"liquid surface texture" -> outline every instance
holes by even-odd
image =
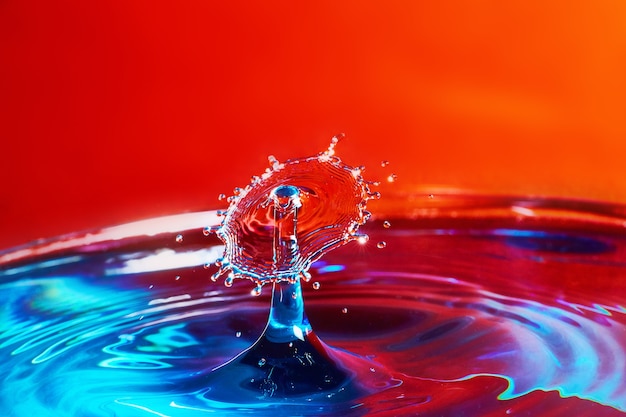
[[[252,298],[248,282],[226,287],[208,279],[218,269],[212,263],[223,255],[223,243],[214,235],[204,236],[203,227],[221,222],[214,212],[194,213],[126,225],[24,247],[0,254],[0,285],[3,298],[0,327],[0,380],[0,410],[3,415],[110,416],[302,415],[543,416],[618,416],[626,413],[626,211],[620,206],[571,201],[434,195],[405,210],[406,215],[381,218],[363,227],[370,237],[368,244],[342,246],[311,265],[312,282],[302,284],[309,320],[318,337],[332,347],[370,359],[380,366],[354,375],[360,381],[376,380],[377,371],[388,371],[397,383],[366,395],[348,395],[339,400],[308,397],[280,404],[269,401],[242,402],[230,380],[210,379],[211,371],[253,345],[265,327],[270,305],[270,292]],[[216,400],[207,394],[217,387],[233,398]]]

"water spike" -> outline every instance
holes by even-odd
[[[203,381],[214,387],[204,395],[212,399],[233,398],[232,388],[236,387],[242,402],[271,401],[273,397],[282,401],[291,397],[339,401],[356,398],[365,393],[378,391],[389,385],[390,377],[382,371],[376,386],[362,386],[353,370],[369,370],[373,365],[370,360],[330,348],[317,338],[305,314],[301,280],[311,281],[310,265],[325,253],[354,240],[359,227],[371,216],[365,209],[371,194],[361,175],[363,167],[351,168],[334,155],[336,145],[344,135],[337,135],[332,139],[328,149],[317,156],[279,163],[273,156],[268,158],[271,168],[233,199],[217,235],[224,243],[224,260],[214,279],[229,272],[224,284],[231,287],[235,279],[248,278],[256,283],[250,294],[259,296],[265,283],[272,282],[272,300],[266,328],[254,345],[224,365],[210,372]],[[359,235],[358,239],[367,241],[367,235]],[[313,289],[320,288],[320,282],[314,282]]]
[[[297,237],[297,218],[298,210],[302,205],[300,198],[300,191],[297,187],[289,185],[282,185],[272,190],[270,196],[273,206],[274,229],[273,246],[273,267],[276,274],[286,270],[292,270],[291,266],[297,261],[296,257],[299,255],[299,251]],[[297,275],[292,274],[286,277],[290,280]]]

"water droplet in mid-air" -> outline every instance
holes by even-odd
[[[314,282],[312,285],[313,289],[318,290],[321,286],[322,285],[318,282]]]
[[[386,242],[382,241],[381,241],[377,243],[377,248],[381,249],[386,247],[387,246]]]
[[[391,183],[395,182],[397,179],[397,175],[395,174],[391,174],[387,177],[387,181]]]
[[[389,161],[385,160],[384,160],[382,161],[381,162],[381,167],[387,167],[389,165]]]
[[[391,223],[388,221],[384,221],[383,223],[383,227],[385,228],[389,228],[391,227]]]
[[[342,307],[342,312],[343,314],[347,314],[348,310],[345,306],[343,309]]]
[[[182,234],[178,234],[175,239],[177,243],[182,243],[183,241],[183,236]]]

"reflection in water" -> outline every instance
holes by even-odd
[[[391,219],[390,229],[373,223],[368,230],[372,240],[367,245],[335,251],[313,265],[310,273],[323,284],[319,290],[304,286],[308,317],[317,334],[328,344],[374,360],[402,382],[376,393],[337,402],[314,399],[279,405],[261,400],[255,403],[225,404],[208,398],[206,374],[251,345],[262,332],[268,313],[268,296],[250,297],[247,284],[226,288],[206,278],[217,269],[201,265],[219,254],[222,242],[201,232],[206,214],[198,214],[197,227],[181,231],[183,242],[175,243],[176,231],[158,236],[107,240],[3,263],[0,273],[3,307],[0,311],[0,351],[6,360],[0,369],[0,410],[13,415],[145,415],[188,416],[218,412],[222,415],[242,415],[262,412],[280,415],[362,415],[386,411],[392,414],[450,415],[572,415],[613,416],[626,412],[626,332],[624,236],[620,228],[606,228],[593,232],[575,223],[534,223],[532,229],[517,221],[499,220],[496,228],[480,219],[445,220],[433,220],[430,228],[418,220]],[[379,240],[389,243],[385,250],[374,247]],[[376,374],[375,369],[359,376],[364,380]],[[168,262],[148,262],[144,260],[168,258]]]

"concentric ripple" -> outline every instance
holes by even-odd
[[[621,229],[583,230],[575,224],[532,223],[532,229],[517,221],[493,223],[455,217],[446,229],[439,220],[432,229],[416,221],[393,219],[391,229],[372,223],[367,231],[374,241],[383,240],[389,243],[385,250],[368,245],[334,251],[312,265],[311,273],[323,282],[321,289],[305,288],[308,316],[318,335],[330,345],[376,360],[402,382],[395,387],[344,403],[296,402],[280,405],[264,402],[236,405],[236,397],[227,405],[207,399],[204,375],[252,344],[267,322],[268,298],[250,296],[246,286],[222,287],[211,282],[202,263],[213,263],[224,250],[218,238],[201,234],[207,213],[197,214],[198,227],[151,236],[142,236],[34,252],[40,255],[3,262],[0,268],[0,290],[4,297],[0,317],[0,352],[4,360],[0,368],[0,410],[3,415],[106,416],[182,416],[275,414],[280,415],[374,415],[473,416],[526,415],[557,416],[617,416],[626,413],[626,261],[626,237]],[[182,243],[174,237],[183,234]]]

